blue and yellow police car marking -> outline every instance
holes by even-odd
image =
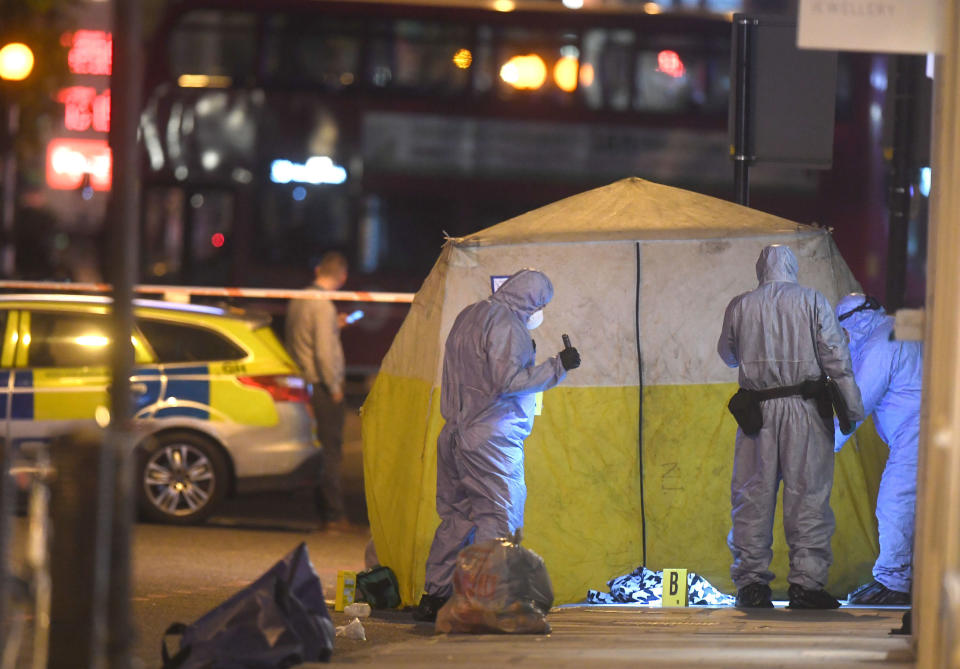
[[[150,407],[158,402],[162,389],[162,383],[161,370],[157,367],[136,367],[131,377],[131,387],[134,391],[133,397],[134,407],[134,415],[138,416],[140,412]]]
[[[10,416],[13,420],[19,419],[34,420],[34,412],[33,372],[29,370],[17,370],[14,374],[14,383],[13,392],[11,400],[11,412]]]
[[[210,419],[210,387],[209,368],[206,364],[201,366],[168,368],[164,370],[167,380],[162,402],[163,406],[155,414],[157,418],[174,417],[186,417],[206,420]]]
[[[4,420],[7,418],[8,408],[8,402],[10,398],[10,390],[9,386],[10,378],[10,373],[7,371],[0,371],[0,420]]]

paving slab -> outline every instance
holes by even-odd
[[[338,638],[333,662],[363,667],[409,667],[449,665],[487,669],[504,664],[534,667],[740,667],[795,668],[815,666],[835,668],[858,667],[914,667],[911,636],[890,634],[900,627],[904,609],[882,608],[843,608],[831,611],[796,611],[783,608],[761,611],[746,611],[730,608],[689,607],[675,609],[629,606],[576,606],[555,608],[548,617],[553,631],[548,635],[511,635],[433,634],[432,625],[412,623],[407,613],[396,612],[364,620],[368,642]],[[323,665],[302,665],[314,669]]]

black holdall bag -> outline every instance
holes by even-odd
[[[390,609],[398,607],[401,602],[398,582],[394,573],[390,567],[384,566],[378,566],[358,574],[356,580],[357,600],[368,602],[373,609]]]
[[[161,642],[162,669],[284,669],[308,662],[329,661],[333,648],[335,630],[326,605],[320,581],[310,562],[305,543],[301,543],[290,553],[255,581],[191,624],[173,623],[164,635],[180,635],[180,650],[171,656],[167,649],[165,639]]]

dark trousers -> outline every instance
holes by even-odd
[[[317,434],[323,448],[323,464],[315,494],[316,507],[325,521],[334,521],[343,518],[344,512],[341,479],[342,446],[344,419],[344,402],[337,403],[333,401],[330,394],[324,385],[319,383],[314,385],[311,399],[317,426]]]

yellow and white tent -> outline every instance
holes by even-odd
[[[439,408],[443,343],[459,310],[491,293],[491,279],[529,266],[544,271],[554,283],[555,297],[545,310],[543,326],[533,332],[540,361],[562,348],[561,333],[569,333],[584,362],[560,386],[545,393],[543,407],[525,447],[527,492],[524,543],[545,559],[559,603],[582,601],[590,588],[605,590],[605,581],[644,564],[651,569],[686,568],[700,574],[722,590],[732,592],[726,536],[730,526],[730,488],[735,424],[725,405],[736,389],[737,372],[724,366],[715,349],[725,306],[734,295],[756,287],[755,263],[761,249],[769,243],[789,244],[799,259],[801,283],[818,288],[830,301],[859,288],[826,229],[803,225],[711,197],[632,178],[567,198],[463,238],[450,239],[417,295],[363,407],[364,474],[369,517],[380,562],[395,569],[406,605],[419,600],[427,554],[438,519],[435,509],[436,440],[443,423]],[[837,521],[829,589],[841,596],[868,578],[878,548],[873,509],[885,452],[875,434],[838,454],[832,501]],[[786,591],[786,547],[777,513],[774,548],[775,594]]]

